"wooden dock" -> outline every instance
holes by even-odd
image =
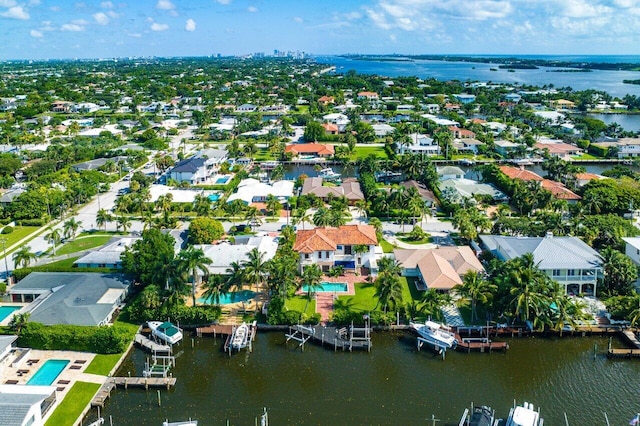
[[[640,358],[640,349],[629,349],[623,348],[619,349],[609,348],[606,355],[610,358]]]
[[[115,388],[115,384],[110,380],[104,383],[96,394],[91,402],[91,407],[104,407],[106,400],[110,397],[111,391]]]
[[[160,344],[149,338],[139,332],[135,336],[134,342],[141,347],[152,353],[171,353],[171,346],[165,345]]]
[[[200,337],[204,335],[212,335],[214,338],[218,336],[226,336],[224,345],[223,346],[223,350],[230,355],[232,354],[231,341],[234,332],[238,325],[226,324],[217,324],[204,327],[200,327],[196,329],[196,335]],[[250,353],[252,350],[252,342],[254,341],[257,334],[257,322],[255,321],[249,325],[248,348]]]
[[[472,351],[487,352],[491,353],[493,350],[497,350],[506,351],[509,347],[507,342],[500,341],[496,342],[486,337],[479,337],[463,338],[458,334],[456,332],[456,338],[458,342],[456,349],[461,351],[465,351],[468,353]]]
[[[323,326],[310,326],[296,325],[289,328],[289,333],[285,334],[286,342],[293,340],[299,343],[298,346],[303,350],[306,342],[310,340],[323,346],[333,347],[334,351],[340,349],[344,351],[356,349],[371,350],[372,344],[370,335],[371,329],[368,325],[363,327],[356,327],[352,325],[348,327],[340,327],[342,328]]]
[[[136,387],[144,387],[146,390],[150,387],[165,387],[168,389],[176,384],[176,377],[113,377],[111,381],[116,386],[128,388],[129,386]]]

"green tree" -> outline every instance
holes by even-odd
[[[192,298],[193,306],[196,306],[196,289],[198,282],[198,272],[201,272],[204,276],[209,274],[207,266],[212,263],[211,259],[206,257],[202,249],[197,249],[190,245],[188,248],[179,252],[177,258],[178,271],[188,271],[191,277]]]
[[[21,266],[24,268],[28,267],[31,262],[37,258],[36,254],[31,251],[31,247],[24,245],[20,249],[13,253],[12,258],[16,266]]]
[[[246,260],[242,261],[242,265],[244,269],[244,277],[247,284],[254,286],[257,293],[265,280],[268,269],[268,261],[265,261],[263,252],[259,251],[257,247],[254,247],[248,252]]]
[[[117,229],[122,228],[123,232],[125,232],[126,233],[131,226],[131,221],[129,217],[124,215],[120,215],[116,217],[116,219]]]
[[[458,295],[462,299],[467,300],[471,305],[472,316],[471,321],[473,322],[478,319],[477,310],[478,303],[485,305],[491,300],[493,293],[497,290],[497,286],[485,280],[482,273],[477,271],[469,271],[463,275],[463,282],[453,287],[453,293]]]
[[[605,247],[600,253],[603,261],[604,277],[603,281],[605,294],[610,296],[623,295],[630,295],[634,293],[634,284],[638,276],[638,270],[636,266],[630,258],[624,254],[610,247]]]
[[[71,218],[64,222],[64,234],[65,238],[70,238],[74,241],[78,230],[82,222],[83,221],[78,221],[74,218]]]
[[[304,133],[304,140],[308,142],[316,142],[324,139],[325,131],[323,126],[319,123],[315,121],[311,121],[307,123]]]
[[[307,294],[307,302],[304,310],[306,313],[306,309],[309,303],[317,291],[317,290],[321,288],[322,271],[319,265],[315,264],[311,264],[304,267],[300,280],[300,288],[306,288]]]
[[[105,232],[107,224],[113,220],[113,216],[106,210],[105,209],[101,209],[97,212],[96,219],[96,223],[98,227],[104,226]]]
[[[142,238],[134,243],[132,247],[126,249],[121,256],[124,271],[133,275],[138,282],[145,286],[152,284],[166,288],[170,278],[170,272],[173,268],[174,252],[174,248],[175,240],[170,234],[166,234],[155,228],[151,228],[142,232]]]
[[[224,234],[224,229],[220,221],[212,218],[204,217],[197,217],[190,222],[188,239],[191,244],[210,244],[215,241],[220,239]]]
[[[53,246],[53,256],[56,256],[56,251],[57,247],[61,240],[61,233],[59,229],[57,228],[53,228],[55,229],[50,229],[50,232],[45,237],[48,243],[51,243]]]

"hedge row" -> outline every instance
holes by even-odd
[[[36,322],[28,323],[22,328],[18,342],[19,346],[43,350],[63,350],[87,352],[102,354],[114,354],[124,352],[135,335],[131,329],[120,325],[106,326],[91,326],[57,325],[47,326]]]

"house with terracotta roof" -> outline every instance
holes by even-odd
[[[335,98],[332,96],[325,96],[327,95],[323,96],[318,99],[318,103],[325,105],[334,104],[335,102]]]
[[[394,249],[395,259],[400,263],[402,275],[408,277],[417,277],[415,285],[418,290],[424,291],[432,289],[441,292],[449,292],[455,285],[462,284],[462,276],[469,271],[484,272],[484,268],[471,248],[467,246],[460,246],[454,247],[445,246],[433,249]]]
[[[328,158],[334,156],[334,146],[332,145],[316,143],[306,143],[302,144],[293,144],[286,146],[285,153],[292,153],[294,157],[301,156],[310,156],[324,158]]]
[[[454,138],[459,139],[471,138],[475,138],[476,134],[472,131],[467,129],[460,128],[456,126],[449,126],[449,130],[452,134]]]
[[[378,93],[374,92],[366,91],[362,91],[357,94],[357,99],[377,100],[379,99],[379,97]]]
[[[373,276],[377,274],[377,265],[375,255],[375,249],[378,244],[375,228],[369,225],[362,224],[346,225],[338,227],[321,227],[310,230],[297,230],[296,239],[292,249],[299,253],[299,268],[300,272],[308,265],[317,264],[327,273],[331,267],[342,266],[348,271],[363,267],[368,268]]]
[[[324,129],[326,134],[335,135],[339,134],[339,129],[338,125],[331,123],[323,123],[322,126]]]
[[[571,203],[574,203],[581,199],[581,197],[569,189],[563,184],[552,180],[546,179],[533,172],[527,170],[523,168],[518,168],[511,166],[506,166],[504,165],[499,168],[506,176],[512,179],[518,179],[524,181],[533,181],[540,182],[541,187],[551,192],[554,198],[564,200]]]
[[[355,178],[347,178],[338,186],[323,186],[323,177],[309,177],[304,181],[301,193],[301,195],[306,195],[313,194],[320,198],[326,202],[332,197],[338,198],[343,196],[347,198],[349,205],[354,205],[357,201],[364,200],[364,195],[362,191],[360,183]]]
[[[567,144],[569,143],[550,141],[543,142],[538,142],[533,146],[537,149],[544,151],[548,151],[549,155],[556,157],[565,158],[571,156],[577,155],[581,155],[584,151],[580,148],[575,145]]]
[[[576,183],[578,187],[582,187],[584,186],[593,180],[607,179],[605,178],[607,177],[596,174],[584,172],[586,173],[578,173],[575,175],[576,179]]]

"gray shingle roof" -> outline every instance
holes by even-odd
[[[30,393],[10,392],[9,389],[17,389],[13,386],[5,385],[0,390],[0,425],[5,426],[20,426],[25,423],[25,418],[33,405],[38,405],[52,393],[55,388],[49,388],[48,396],[43,393]],[[44,390],[48,387],[42,387]]]
[[[183,172],[187,172],[194,173],[205,164],[205,158],[189,158],[178,162],[175,166],[171,171],[172,173]]]

